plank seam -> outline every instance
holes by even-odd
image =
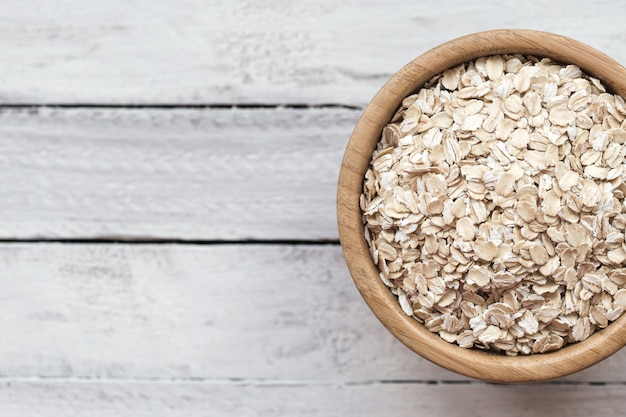
[[[264,240],[260,239],[242,240],[214,240],[192,239],[175,239],[143,238],[139,237],[127,238],[111,238],[103,237],[101,238],[26,238],[0,239],[0,244],[21,244],[25,243],[34,244],[49,244],[53,243],[66,244],[123,244],[127,245],[131,244],[148,245],[202,245],[206,246],[229,245],[257,245],[296,246],[337,246],[340,244],[339,240],[329,239],[330,240],[322,239],[316,240],[280,239]]]
[[[297,386],[302,385],[325,386],[347,386],[394,385],[428,385],[445,386],[449,385],[498,386],[504,386],[509,384],[490,383],[476,380],[392,380],[382,379],[355,381],[331,380],[303,379],[221,378],[181,377],[173,377],[169,378],[155,377],[110,378],[106,377],[71,376],[0,376],[0,384],[6,384],[22,382],[33,383],[109,383],[114,384],[118,383],[155,384],[194,384],[227,385],[272,386]],[[626,381],[548,381],[531,384],[542,386],[626,386]]]
[[[75,103],[71,104],[59,103],[2,103],[0,108],[13,109],[38,108],[77,109],[87,108],[88,109],[249,109],[253,110],[258,109],[289,109],[298,110],[321,109],[338,109],[362,111],[364,106],[335,103],[307,104],[308,103],[182,103],[178,104],[170,103],[150,103],[142,104],[138,103],[120,104],[96,103]]]

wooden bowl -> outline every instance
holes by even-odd
[[[588,367],[616,352],[626,344],[626,314],[602,330],[598,331],[584,341],[548,353],[511,357],[499,353],[462,348],[445,341],[402,312],[397,299],[379,278],[379,271],[372,261],[367,243],[364,237],[364,225],[358,199],[362,192],[364,176],[383,128],[390,120],[403,98],[420,89],[427,80],[447,69],[483,56],[516,53],[550,58],[560,63],[577,65],[587,73],[602,80],[610,91],[626,97],[626,69],[604,54],[582,43],[559,35],[529,30],[496,30],[469,35],[447,42],[429,51],[412,61],[394,75],[380,90],[365,109],[350,138],[343,160],[338,183],[337,203],[339,234],[344,255],[355,284],[370,308],[387,329],[411,349],[428,360],[457,373],[482,380],[504,383],[517,383],[547,380],[570,374]]]

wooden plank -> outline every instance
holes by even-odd
[[[3,185],[0,197],[0,238],[92,238],[105,237],[219,240],[270,239],[337,239],[335,201],[337,178],[346,143],[360,112],[342,109],[88,109],[37,108],[16,110],[5,109],[0,112],[0,180]]]
[[[0,249],[0,266],[3,288],[0,300],[0,331],[5,337],[0,345],[0,377],[137,378],[199,378],[218,379],[328,381],[352,383],[405,380],[414,381],[468,380],[425,361],[404,347],[381,326],[363,302],[349,277],[339,247],[334,245],[126,245],[1,244]],[[621,351],[606,361],[569,378],[574,381],[626,382],[626,351]]]
[[[421,4],[408,5],[402,0],[337,1],[327,0],[249,2],[245,0],[183,1],[135,1],[113,0],[85,6],[81,0],[68,0],[50,7],[14,0],[4,0],[0,5],[0,101],[4,103],[194,103],[245,102],[366,103],[391,75],[410,60],[442,42],[477,31],[509,27],[548,30],[580,40],[602,50],[622,63],[626,63],[626,51],[622,46],[626,31],[622,25],[626,4],[604,0],[594,2],[593,7],[581,0],[568,2],[566,6],[558,2],[495,3],[489,0],[462,1],[443,0],[434,7]]]
[[[626,388],[622,385],[597,386],[579,385],[568,386],[550,385],[506,386],[475,384],[432,385],[424,384],[374,384],[364,385],[285,383],[226,383],[204,382],[125,383],[54,381],[9,381],[0,385],[0,413],[6,417],[40,416],[145,417],[161,416],[176,417],[250,416],[357,417],[392,415],[398,417],[424,415],[435,417],[463,416],[480,416],[493,417],[507,415],[518,417],[552,416],[557,417],[617,416],[622,414],[626,404]]]
[[[0,333],[13,336],[0,345],[0,375],[13,376],[203,377],[214,378],[259,378],[368,379],[376,374],[383,378],[392,378],[407,367],[418,375],[443,376],[440,370],[415,357],[391,337],[376,321],[358,295],[348,275],[338,246],[223,245],[218,246],[6,244],[0,247],[0,267],[3,276]],[[393,350],[401,355],[389,364]]]

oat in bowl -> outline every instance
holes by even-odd
[[[416,59],[394,76],[368,105],[352,136],[344,158],[338,189],[338,214],[341,242],[350,271],[361,293],[379,319],[408,346],[426,358],[461,374],[492,381],[523,382],[550,379],[583,369],[615,352],[626,343],[623,312],[626,307],[624,232],[626,217],[623,213],[626,106],[622,97],[626,70],[606,56],[571,39],[541,32],[504,30],[472,35],[445,44]]]

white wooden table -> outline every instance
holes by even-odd
[[[335,187],[343,150],[362,108],[392,73],[420,53],[452,38],[481,30],[516,27],[553,31],[590,44],[626,65],[626,3],[599,1],[594,2],[449,0],[435,2],[328,0],[310,1],[222,0],[58,2],[2,0],[0,12],[0,416],[187,416],[538,416],[623,416],[626,405],[626,350],[585,371],[554,382],[524,386],[500,386],[469,380],[428,363],[401,345],[374,318],[356,291],[343,261],[335,223]]]

